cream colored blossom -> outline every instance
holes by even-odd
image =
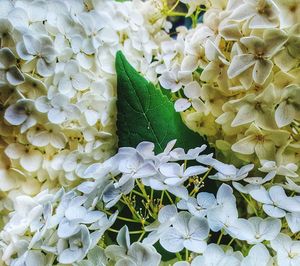
[[[239,141],[232,145],[232,150],[235,152],[247,155],[256,154],[259,159],[270,160],[274,160],[276,152],[277,147],[284,146],[287,141],[288,141],[289,137],[289,133],[285,131],[273,130],[274,131],[266,130],[262,130],[253,124],[249,128],[245,133],[245,137],[239,140]]]
[[[255,36],[244,37],[239,40],[242,44],[242,52],[244,46],[246,51],[234,56],[228,70],[228,74],[229,78],[233,78],[244,73],[248,69],[253,67],[252,76],[254,81],[259,84],[263,84],[271,73],[273,66],[273,62],[270,60],[274,54],[278,51],[285,42],[287,38],[284,32],[279,30],[272,29],[264,31],[262,38]]]
[[[290,85],[289,86],[283,89],[280,103],[277,108],[275,114],[276,123],[280,128],[289,124],[295,119],[299,121],[300,119],[300,86]]]

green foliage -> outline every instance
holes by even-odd
[[[157,153],[162,152],[170,140],[177,139],[176,146],[184,148],[185,150],[201,146],[206,141],[200,135],[188,129],[182,121],[180,114],[175,111],[172,102],[157,88],[140,75],[128,62],[123,54],[119,51],[116,56],[116,62],[118,99],[117,103],[118,113],[117,125],[118,129],[119,147],[134,147],[142,141],[149,141],[153,142]]]

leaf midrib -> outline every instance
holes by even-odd
[[[121,56],[121,60],[123,68],[129,81],[131,86],[133,89],[137,99],[138,99],[138,103],[148,124],[150,129],[151,129],[152,133],[154,136],[159,147],[162,153],[164,149],[162,148],[161,143],[158,138],[152,126],[152,125],[145,112],[142,103],[141,105],[141,100],[137,93],[132,81],[130,78],[130,77],[129,73],[128,73],[126,68],[122,57]],[[149,84],[147,84],[147,91],[149,92],[148,88]],[[152,97],[149,94],[150,98]],[[129,102],[128,104],[130,105]]]

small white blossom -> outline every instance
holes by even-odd
[[[275,240],[271,241],[271,247],[277,252],[276,261],[279,266],[284,266],[288,265],[291,266],[298,265],[300,262],[300,242],[298,241],[294,241],[288,236],[284,234],[280,234]]]
[[[208,237],[209,229],[206,219],[194,217],[188,212],[180,212],[175,218],[173,222],[172,221],[172,226],[163,233],[160,238],[160,244],[167,250],[171,252],[178,252],[185,248],[194,252],[200,253],[204,251],[206,247],[206,243],[205,239]]]

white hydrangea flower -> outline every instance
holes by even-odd
[[[45,96],[40,97],[35,103],[36,109],[43,113],[47,113],[49,121],[52,123],[56,124],[60,124],[68,120],[70,120],[79,116],[80,112],[79,108],[75,105],[74,104],[70,104],[68,99],[66,95],[61,94],[56,94],[51,100],[47,99]]]
[[[249,27],[254,29],[259,28],[272,28],[276,27],[279,23],[278,13],[279,13],[278,7],[274,3],[272,0],[243,0],[242,4],[234,10],[230,17],[231,19],[239,21],[244,20],[249,20]]]
[[[1,80],[0,81],[0,85],[2,86],[6,83],[11,84],[9,85],[15,86],[20,84],[24,82],[25,78],[21,71],[16,67],[16,59],[14,55],[10,49],[8,48],[1,48],[0,51],[0,76]],[[1,20],[0,23],[1,25]]]
[[[286,1],[282,0],[275,0],[274,2],[276,3],[280,10],[280,15],[279,13],[280,21],[280,25],[282,28],[286,28],[294,25],[298,23],[299,22],[299,18],[300,6],[298,1],[296,0],[290,0]]]
[[[184,165],[180,165],[177,163],[163,163],[165,164],[160,165],[159,169],[162,175],[166,177],[164,181],[165,184],[172,186],[177,186],[183,184],[189,177],[199,175],[204,173],[208,171],[208,168],[201,166],[192,166],[185,169],[184,170]]]
[[[271,73],[273,65],[273,63],[270,59],[283,45],[287,39],[286,35],[283,31],[275,29],[264,31],[262,38],[255,36],[244,37],[240,39],[241,43],[246,49],[247,52],[234,56],[230,65],[228,69],[228,77],[233,78],[239,75],[245,72],[245,76],[249,73],[244,71],[253,66],[252,76],[254,81],[259,84],[264,84],[264,83]]]
[[[215,196],[211,193],[203,192],[199,192],[201,193],[198,193],[196,198],[190,197],[186,200],[182,200],[178,202],[177,207],[180,209],[187,210],[193,215],[199,217],[203,217],[207,215],[208,210],[215,207],[217,203]]]
[[[14,104],[9,106],[6,110],[4,116],[5,119],[12,125],[20,126],[21,133],[23,133],[29,129],[30,128],[36,125],[37,121],[38,120],[42,118],[42,114],[35,108],[35,103],[33,100],[27,99],[20,99]]]
[[[221,247],[215,244],[209,244],[206,249],[203,253],[203,255],[197,256],[192,262],[191,266],[203,265],[204,266],[220,266],[231,265],[236,266],[240,265],[243,258],[242,254],[239,252],[233,252],[230,249],[226,252],[223,251]]]
[[[270,216],[276,218],[281,218],[285,216],[286,215],[286,211],[295,212],[299,212],[300,210],[299,200],[295,197],[288,197],[285,192],[283,188],[279,186],[272,186],[268,191],[263,187],[250,191],[250,195],[256,200],[259,202],[263,203],[263,210]]]
[[[283,92],[282,94],[281,101],[275,112],[275,119],[277,124],[281,129],[281,127],[289,125],[294,119],[299,120],[300,116],[298,105],[300,97],[300,87],[293,85],[289,85],[291,86],[286,87]]]
[[[120,265],[118,266],[125,265],[136,266],[145,264],[149,265],[158,266],[161,259],[161,255],[157,252],[153,246],[144,243],[136,242],[130,245],[130,240],[129,231],[127,226],[122,227],[117,236],[117,242],[120,246],[114,245],[108,246],[105,250],[105,254],[110,260],[115,262],[115,265]]]
[[[300,215],[299,212],[294,212],[290,213],[287,213],[285,219],[286,217],[286,220],[290,229],[293,233],[296,233],[300,231],[300,227],[299,223],[300,219]]]
[[[65,240],[66,239],[60,239],[58,243],[58,255],[59,253],[58,260],[59,262],[65,264],[70,264],[74,262],[82,260],[86,255],[88,253],[89,247],[91,242],[88,229],[85,225],[80,225],[80,229],[78,233]]]
[[[300,260],[300,242],[298,241],[294,241],[288,236],[284,234],[280,234],[277,238],[272,241],[271,242],[271,246],[277,253],[276,257],[276,261],[279,266],[291,265],[295,265],[299,264]]]
[[[11,162],[7,156],[5,154],[1,154],[0,157],[1,158],[0,165],[0,190],[6,192],[4,191],[9,191],[13,189],[18,187],[20,182],[26,180],[26,178],[23,172],[18,169],[13,167]]]
[[[177,213],[178,215],[177,208],[173,205],[168,205],[161,208],[158,214],[158,219],[157,217],[158,224],[152,224],[148,226],[145,227],[146,230],[151,232],[150,233],[143,241],[144,243],[149,244],[153,244],[157,242],[161,236],[169,227],[174,221],[176,219]]]
[[[192,77],[191,72],[187,71],[182,71],[178,65],[175,65],[173,69],[167,72],[164,72],[159,78],[160,83],[163,88],[171,90],[173,92],[175,92],[181,89],[183,87],[182,86],[186,85],[192,81]]]
[[[228,165],[221,162],[215,159],[209,157],[202,159],[203,158],[198,159],[200,162],[210,166],[217,170],[218,172],[214,175],[209,176],[210,178],[222,181],[238,181],[243,179],[247,177],[250,171],[254,168],[254,164],[244,165],[241,169],[237,169],[234,165]]]
[[[242,218],[236,220],[233,225],[229,226],[226,231],[233,237],[236,238],[247,241],[250,244],[254,244],[262,242],[265,240],[269,241],[275,239],[279,233],[281,229],[281,220],[269,217],[265,219],[258,217],[251,217],[247,220]]]
[[[202,253],[205,249],[207,244],[205,240],[208,236],[209,230],[207,220],[203,218],[193,217],[190,213],[186,212],[180,212],[174,219],[172,223],[172,227],[168,228],[160,237],[160,244],[167,250],[171,252],[178,252],[185,248],[194,252],[198,253]]]
[[[292,163],[286,164],[287,165],[277,163],[274,161],[262,160],[261,163],[262,166],[258,169],[262,172],[265,172],[271,175],[280,175],[294,178],[297,177],[298,177],[297,170],[298,170],[298,166],[296,164]]]
[[[79,64],[74,60],[69,60],[64,67],[64,68],[62,76],[59,76],[58,87],[58,91],[61,93],[70,97],[72,97],[75,95],[76,91],[81,91],[85,90],[89,87],[90,83],[89,77],[80,71]]]
[[[30,129],[27,133],[27,137],[29,142],[34,145],[38,147],[44,147],[48,145],[52,145],[54,147],[58,149],[60,149],[64,148],[67,142],[67,139],[65,135],[61,132],[62,128],[54,124],[46,124],[45,123],[44,128],[37,127]]]
[[[29,68],[36,67],[36,71],[42,76],[47,77],[53,74],[55,66],[56,53],[53,47],[53,43],[51,39],[47,36],[39,36],[39,37],[28,34],[25,34],[22,41],[18,43],[16,47],[18,54],[22,59],[26,61]]]
[[[19,143],[11,143],[6,147],[5,152],[7,156],[11,159],[15,160],[19,160],[21,166],[26,170],[30,172],[34,172],[38,170],[41,166],[43,161],[43,156],[41,152],[28,145],[24,145]]]
[[[263,244],[259,243],[252,247],[249,252],[247,257],[244,258],[241,264],[241,266],[254,266],[258,265],[265,266],[273,265],[274,263],[273,259],[270,255],[269,251],[268,250]]]
[[[222,184],[218,190],[216,197],[217,202],[216,206],[208,210],[207,215],[209,226],[211,230],[216,232],[222,229],[222,228],[227,229],[225,228],[229,227],[234,224],[238,217],[238,214],[236,204],[236,200],[233,194],[233,191],[231,187],[225,184]]]

